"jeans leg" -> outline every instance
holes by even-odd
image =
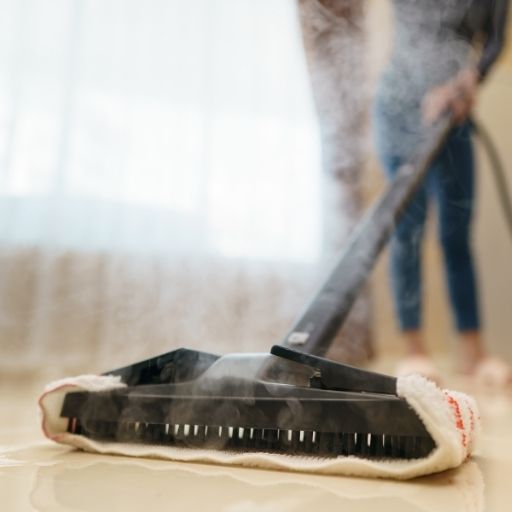
[[[447,284],[455,322],[458,331],[478,330],[480,326],[477,286],[470,241],[471,222],[474,202],[474,160],[470,129],[467,123],[454,131],[450,137],[438,160],[437,164],[431,175],[431,188],[438,202],[439,236],[444,258]]]
[[[400,329],[404,331],[420,329],[421,325],[422,291],[421,280],[421,251],[424,228],[427,212],[427,188],[422,185],[404,212],[396,228],[390,244],[390,274],[394,305]],[[420,118],[419,107],[403,113],[391,112],[382,102],[382,97],[377,95],[374,111],[373,126],[376,145],[376,151],[382,166],[389,180],[393,179],[398,169],[413,155],[415,146],[420,142],[416,133],[410,132],[416,118]]]
[[[427,211],[427,192],[425,187],[421,187],[405,211],[397,226],[390,245],[390,263],[391,279],[395,309],[401,331],[420,329],[421,325],[422,291],[421,280],[421,254],[422,242]],[[389,159],[385,165],[387,173],[392,178],[402,163],[397,159]]]

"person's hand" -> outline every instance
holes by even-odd
[[[443,113],[450,111],[455,122],[459,124],[465,120],[475,106],[479,80],[478,72],[474,69],[466,69],[458,73],[452,80],[430,90],[425,96],[422,103],[422,108],[423,120],[425,124],[430,125],[437,121]]]

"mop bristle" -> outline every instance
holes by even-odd
[[[350,433],[247,428],[234,426],[216,426],[168,424],[156,424],[136,422],[121,423],[104,421],[89,421],[86,428],[77,418],[70,418],[68,424],[68,432],[100,441],[111,442],[153,444],[163,446],[173,446],[183,448],[198,448],[245,452],[249,451],[279,453],[283,454],[326,457],[351,456],[370,458],[414,459],[426,457],[436,446],[429,437],[409,436],[375,435],[364,433]]]

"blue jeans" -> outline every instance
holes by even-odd
[[[456,327],[459,332],[479,329],[480,325],[476,279],[470,244],[470,232],[474,201],[474,159],[470,124],[466,123],[460,127],[454,129],[441,152],[429,171],[424,183],[405,212],[397,227],[391,243],[391,277],[395,306],[401,330],[415,330],[421,328],[421,248],[429,198],[435,198],[438,209],[438,232],[444,258],[446,279]],[[392,178],[405,159],[386,150],[392,147],[381,137],[393,137],[393,126],[377,115],[376,120],[377,139],[385,142],[378,149],[380,159],[388,178]]]

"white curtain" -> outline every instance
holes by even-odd
[[[317,129],[293,0],[0,0],[0,342],[2,349],[0,370],[46,367],[61,375],[63,363],[76,370],[98,370],[184,345],[216,351],[265,349],[279,340],[313,288],[321,254],[321,178]]]
[[[166,254],[198,252],[243,258],[311,262],[319,255],[319,169],[317,136],[294,5],[290,0],[0,0],[0,242],[4,245],[40,245],[89,250],[124,250]]]

